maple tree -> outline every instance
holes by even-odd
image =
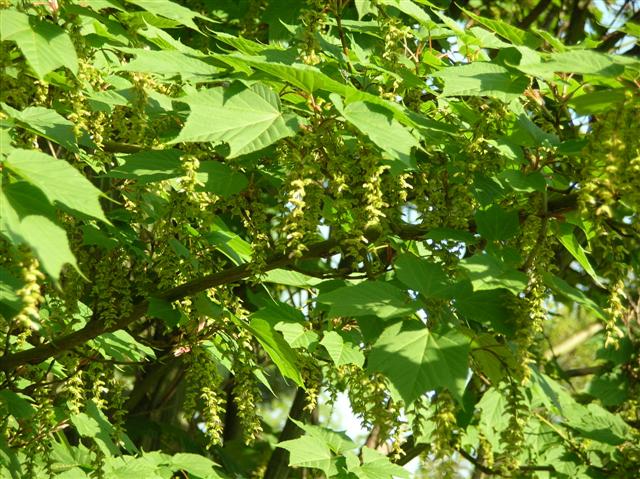
[[[326,477],[377,479],[397,477],[635,477],[640,469],[640,300],[639,296],[640,118],[637,2],[356,0],[239,1],[81,0],[39,2],[0,0],[0,145],[0,477],[113,478]],[[346,396],[367,437],[345,430],[331,415],[341,394]]]

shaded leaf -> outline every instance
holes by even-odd
[[[496,205],[494,205],[485,210],[481,210],[476,213],[475,218],[478,232],[481,236],[490,241],[497,240],[507,240],[513,237],[517,234],[519,227],[519,220],[517,211],[507,211]]]
[[[417,308],[409,303],[409,297],[401,290],[385,282],[367,281],[355,285],[343,287],[324,293],[319,294],[316,300],[320,303],[330,305],[329,317],[343,316],[354,316],[373,315],[382,318],[389,318],[411,314]]]
[[[425,259],[419,258],[411,254],[406,253],[398,255],[394,263],[395,269],[399,280],[413,290],[417,291],[428,297],[447,299],[452,297],[454,287],[453,283],[449,277],[439,265]]]

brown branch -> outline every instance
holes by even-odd
[[[545,359],[549,359],[569,353],[603,329],[603,325],[600,323],[594,323],[573,335],[556,346],[551,346],[544,354]]]
[[[472,464],[479,470],[483,473],[489,475],[494,475],[505,476],[501,471],[493,469],[483,464],[476,458],[461,448],[457,448],[456,451],[464,458]],[[518,467],[518,470],[522,472],[539,471],[555,472],[556,471],[553,465],[523,465]]]
[[[298,388],[289,412],[289,416],[285,425],[278,439],[281,442],[299,437],[302,431],[293,421],[302,419],[305,413],[304,408],[306,400],[306,394],[303,388]],[[280,448],[276,448],[272,453],[263,477],[263,479],[286,479],[289,473],[289,453],[286,449]]]
[[[590,375],[597,374],[607,371],[609,368],[603,365],[601,366],[593,366],[564,370],[560,373],[568,378],[575,377],[586,376]]]
[[[83,328],[66,336],[52,339],[49,343],[16,353],[3,356],[0,360],[0,371],[9,371],[25,364],[36,364],[74,348],[102,334],[122,329],[140,319],[146,314],[149,304],[148,300],[144,299],[136,303],[129,315],[110,325],[95,319],[91,321]],[[249,264],[244,264],[226,270],[208,275],[185,283],[153,296],[171,302],[190,296],[213,287],[238,281],[251,276],[252,270]],[[332,240],[328,240],[313,245],[308,248],[305,258],[312,258],[326,255],[338,244]],[[294,260],[285,255],[280,254],[272,257],[267,263],[265,271],[271,270],[291,264]]]
[[[416,444],[414,436],[412,434],[406,441],[402,446],[402,455],[393,462],[397,464],[402,466],[407,464],[413,459],[417,457],[429,448],[429,444],[425,443],[420,443]]]
[[[601,43],[596,49],[600,51],[608,52],[615,47],[617,42],[624,37],[628,33],[618,30],[610,33],[604,36]],[[640,9],[631,16],[631,17],[627,19],[625,23],[630,22],[635,22],[640,20]]]
[[[109,325],[95,318],[80,330],[59,338],[53,338],[49,342],[24,351],[0,357],[0,371],[8,372],[26,364],[37,364],[83,344],[92,339],[105,333],[123,329],[142,318],[148,310],[149,303],[146,298],[135,303],[130,314]],[[187,297],[217,286],[231,283],[248,278],[254,273],[250,264],[244,264],[198,278],[163,292],[151,296],[171,302]],[[309,259],[323,257],[331,253],[339,244],[334,240],[330,239],[309,246],[302,259]],[[424,236],[427,231],[424,226],[403,224],[395,227],[393,233],[405,240],[418,239]],[[291,265],[297,260],[284,254],[276,254],[267,260],[264,272]],[[556,201],[549,201],[549,214],[553,214],[556,208],[563,210],[575,207],[576,203],[575,195],[568,195]],[[367,240],[373,242],[379,238],[381,231],[372,229],[366,233]],[[470,225],[471,229],[475,231],[475,225]]]
[[[523,29],[527,29],[539,18],[549,5],[551,2],[551,0],[540,0],[524,19],[520,22],[518,26]]]

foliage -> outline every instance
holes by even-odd
[[[639,31],[637,2],[459,2],[415,0],[233,1],[77,0],[40,2],[1,0],[0,311],[0,477],[112,478],[325,477],[373,478],[410,477],[403,465],[416,458],[413,475],[457,478],[470,466],[476,477],[635,477],[640,467],[640,308],[639,304],[640,66],[633,40]],[[337,431],[328,411],[345,392],[368,437]]]

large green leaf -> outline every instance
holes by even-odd
[[[409,303],[409,298],[405,292],[386,282],[367,281],[351,286],[342,287],[325,293],[320,293],[316,299],[320,304],[326,304],[330,306],[329,317],[350,316],[354,317],[372,315],[381,318],[389,318],[407,315],[415,311],[416,307]]]
[[[295,116],[284,116],[281,111],[278,97],[265,85],[255,84],[249,89],[238,82],[227,88],[221,87],[205,90],[179,100],[190,105],[191,112],[180,134],[172,143],[185,142],[226,142],[229,147],[229,158],[259,150],[268,146],[281,138],[294,135],[299,127],[298,120]]]
[[[524,273],[513,268],[506,266],[503,262],[491,255],[487,254],[477,254],[461,260],[460,267],[464,270],[471,281],[474,291],[490,290],[503,288],[508,290],[515,294],[522,292],[526,288],[528,281],[528,276]]]
[[[110,333],[106,333],[97,337],[93,341],[93,347],[99,351],[106,359],[114,359],[117,361],[142,361],[148,358],[155,358],[155,352],[149,347],[144,345],[137,341],[128,333],[122,330],[118,330]]]
[[[455,288],[450,278],[439,265],[435,263],[408,253],[398,255],[394,264],[398,279],[410,288],[421,293],[427,297],[450,299]]]
[[[323,280],[318,278],[306,275],[300,272],[282,269],[274,269],[267,272],[263,279],[264,282],[274,283],[283,285],[294,286],[302,288],[312,288],[323,282]]]
[[[177,453],[171,457],[171,465],[175,467],[176,469],[185,471],[198,477],[209,479],[216,479],[222,477],[213,468],[218,465],[207,457],[198,454],[188,453]]]
[[[284,338],[293,349],[300,348],[310,349],[317,343],[318,337],[317,333],[306,328],[303,324],[296,322],[287,322],[281,321],[274,326],[274,329],[281,332]]]
[[[338,95],[332,94],[332,101],[342,115],[369,139],[384,151],[392,158],[403,163],[405,167],[412,167],[415,162],[411,157],[412,148],[419,146],[418,140],[399,122],[395,120],[389,111],[375,104],[363,101],[358,101],[350,103],[344,108]]]
[[[620,75],[624,70],[624,66],[613,56],[590,50],[572,50],[564,52],[550,54],[546,62],[520,64],[516,68],[528,74],[548,79],[553,78],[554,73],[558,72],[567,73],[597,75],[607,77],[614,77]]]
[[[145,151],[124,156],[124,163],[110,171],[106,176],[117,178],[135,179],[141,183],[146,183],[181,177],[185,174],[181,159],[183,152],[176,149],[157,150]],[[198,183],[196,187],[196,191],[206,191],[224,197],[229,197],[245,189],[248,183],[246,176],[242,173],[234,170],[220,161],[201,161],[194,177]]]
[[[297,63],[289,64],[264,56],[253,56],[234,54],[232,55],[215,55],[215,58],[219,59],[233,66],[242,65],[253,68],[260,71],[268,74],[279,81],[286,82],[307,92],[312,93],[317,90],[321,90],[337,93],[341,95],[345,94],[348,88],[346,85],[333,79],[316,68],[308,65]]]
[[[573,301],[585,307],[595,314],[600,319],[604,320],[606,317],[605,313],[600,306],[583,292],[569,284],[561,278],[549,272],[543,272],[544,283],[555,292],[560,294]]]
[[[397,390],[407,405],[428,391],[447,388],[456,399],[461,400],[465,388],[468,371],[469,339],[457,331],[453,330],[443,335],[435,334],[419,321],[408,321],[394,324],[385,330],[373,347],[368,359],[368,369],[382,372]]]
[[[538,400],[553,412],[559,415],[563,422],[573,429],[579,432],[582,436],[605,444],[618,445],[631,439],[631,429],[622,418],[593,403],[585,405],[578,403],[562,385],[548,376],[533,369],[531,389],[534,400]]]
[[[325,333],[320,343],[327,351],[330,357],[337,366],[348,364],[354,364],[360,367],[364,364],[364,355],[358,345],[345,340],[345,338],[339,333],[335,331],[330,331]]]
[[[185,80],[203,81],[209,79],[220,71],[220,68],[213,65],[207,62],[205,57],[188,52],[184,52],[173,50],[160,50],[160,51],[141,49],[121,49],[127,53],[135,55],[135,59],[131,60],[120,67],[121,71],[129,71],[160,74],[172,76],[179,75]]]
[[[507,240],[513,237],[517,234],[519,227],[519,220],[517,211],[507,211],[496,205],[494,205],[485,210],[481,210],[476,213],[475,218],[478,232],[481,236],[490,241],[499,240]]]
[[[62,116],[54,110],[41,107],[29,107],[21,111],[16,110],[4,104],[2,108],[24,128],[58,144],[73,152],[79,152],[74,133],[73,123]]]
[[[182,25],[186,26],[195,30],[200,31],[194,21],[195,18],[211,23],[211,19],[182,5],[166,0],[124,0],[128,3],[136,5],[155,15],[173,20]]]
[[[64,160],[54,158],[39,151],[16,149],[9,156],[4,164],[16,174],[40,189],[53,204],[57,203],[67,208],[101,220],[108,223],[99,202],[100,191],[77,170]]]
[[[389,457],[375,450],[366,446],[362,448],[362,464],[354,468],[350,468],[349,472],[354,474],[361,479],[383,479],[406,478],[410,477],[410,472],[398,465],[391,462]]]
[[[26,244],[32,247],[46,274],[58,281],[61,269],[64,264],[70,264],[77,269],[76,259],[71,251],[65,230],[55,222],[53,209],[41,191],[28,183],[22,181],[4,186],[0,190],[0,233],[4,235],[15,245]]]
[[[76,52],[70,38],[66,32],[57,25],[14,10],[3,10],[0,16],[0,41],[15,41],[31,67],[41,80],[46,74],[62,66],[66,67],[75,74],[78,69],[78,62]]]
[[[478,16],[467,10],[463,9],[464,13],[472,19],[490,29],[515,45],[524,45],[534,49],[538,47],[543,42],[540,38],[533,34],[509,24],[499,20],[490,19]]]
[[[338,431],[315,425],[311,425],[305,424],[299,421],[293,420],[293,422],[305,432],[308,436],[316,438],[326,443],[329,448],[336,454],[340,454],[358,448],[357,444],[347,436],[344,432]]]
[[[528,79],[523,76],[515,76],[504,67],[492,63],[482,62],[475,62],[467,65],[448,67],[434,73],[433,76],[443,79],[445,83],[443,95],[448,96],[490,96],[506,102],[510,102],[522,94],[528,85]]]
[[[498,332],[508,335],[514,333],[513,314],[513,310],[510,306],[513,296],[509,291],[502,289],[497,289],[474,291],[470,288],[460,288],[455,297],[455,307],[465,318],[485,325],[489,325]]]
[[[587,258],[586,252],[582,246],[578,241],[574,233],[574,226],[568,223],[555,223],[553,228],[557,238],[586,272],[593,279],[597,285],[601,284],[599,279],[595,271]]]
[[[285,340],[281,334],[274,329],[272,318],[274,314],[272,310],[264,308],[250,315],[250,324],[239,323],[251,332],[255,336],[284,377],[292,379],[299,386],[304,387],[304,383],[298,365],[298,359],[294,351]]]
[[[289,461],[289,466],[294,467],[303,467],[319,469],[323,471],[329,477],[336,471],[332,461],[332,453],[326,441],[314,436],[306,435],[297,439],[285,441],[278,443],[277,447],[285,449],[289,452],[290,456]]]

